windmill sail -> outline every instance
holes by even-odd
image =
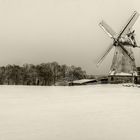
[[[125,36],[129,31],[135,23],[139,16],[139,13],[136,11],[134,11],[134,12],[131,17],[130,17],[128,21],[122,29],[119,34],[118,37],[119,39],[121,36]]]
[[[116,33],[115,32],[112,28],[103,21],[99,23],[99,25],[105,32],[110,38],[115,38]]]
[[[107,49],[103,55],[99,60],[97,64],[98,67],[105,58],[111,50],[113,47],[113,45],[111,44],[108,49]]]

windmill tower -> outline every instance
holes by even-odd
[[[118,79],[123,82],[125,79],[125,82],[128,82],[132,80],[132,77],[137,76],[137,72],[136,67],[134,55],[132,49],[132,48],[139,47],[136,42],[135,40],[134,29],[132,32],[132,27],[135,23],[139,16],[139,13],[135,11],[134,12],[125,25],[122,29],[119,34],[116,34],[110,26],[108,25],[103,21],[99,23],[100,26],[111,39],[113,39],[113,42],[109,47],[104,54],[100,59],[97,64],[97,65],[101,65],[100,64],[108,54],[111,50],[114,46],[115,47],[115,51],[112,63],[109,74],[112,79],[112,80],[117,79]]]

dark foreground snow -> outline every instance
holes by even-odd
[[[0,86],[0,140],[139,140],[140,138],[140,88],[134,87],[124,87],[121,85],[96,85],[92,86],[68,87],[41,87],[7,86]]]

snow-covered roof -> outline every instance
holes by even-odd
[[[77,80],[73,81],[73,83],[78,84],[87,83],[88,82],[97,81],[94,79],[80,79],[82,80]]]
[[[126,76],[130,76],[135,75],[136,77],[137,73],[136,72],[132,74],[133,73],[126,73],[122,72],[118,73],[114,73],[114,71],[113,71],[108,75],[115,75]]]

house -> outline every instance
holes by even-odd
[[[97,80],[95,79],[80,79],[82,80],[77,80],[70,82],[69,81],[69,86],[80,85],[90,85],[98,83],[97,82]]]

